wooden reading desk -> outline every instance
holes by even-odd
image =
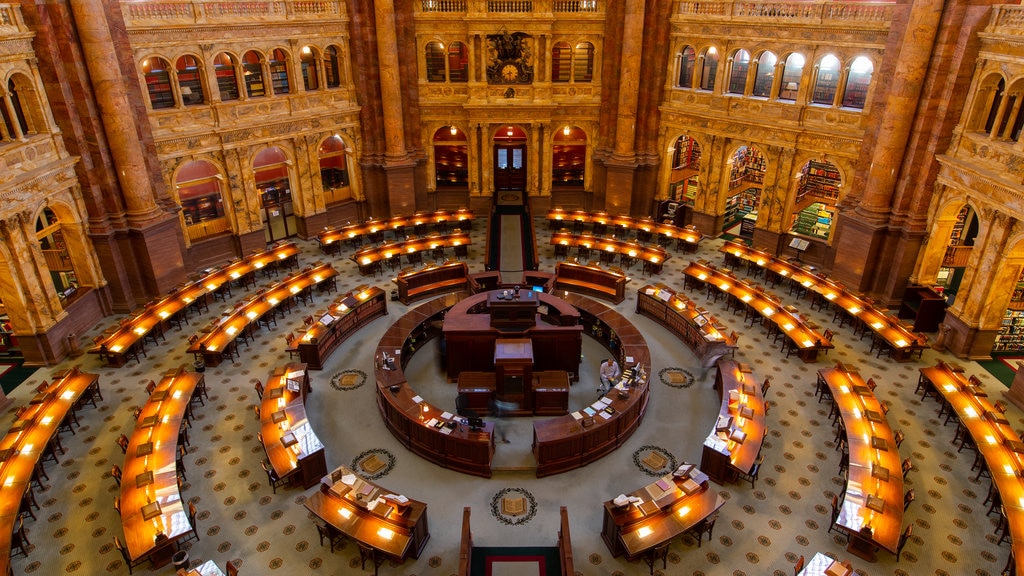
[[[896,555],[901,534],[904,509],[904,486],[900,457],[892,430],[887,421],[878,399],[856,371],[839,363],[835,366],[818,370],[819,384],[828,385],[845,426],[849,455],[849,465],[845,496],[841,502],[837,525],[849,534],[848,551],[870,561],[874,561],[874,547],[881,547]]]
[[[275,370],[265,385],[260,411],[260,429],[264,448],[271,466],[281,479],[294,475],[304,488],[309,488],[316,484],[327,471],[324,447],[312,429],[305,411],[305,399],[311,391],[306,365],[299,363],[290,363]]]
[[[865,329],[870,329],[887,342],[891,350],[890,356],[897,361],[909,360],[915,353],[919,355],[927,343],[927,338],[916,334],[896,318],[874,307],[870,301],[861,296],[851,292],[842,285],[830,279],[792,263],[772,256],[766,252],[729,240],[722,246],[721,251],[736,258],[766,269],[803,287],[816,293],[861,322]]]
[[[337,272],[330,263],[317,263],[294,275],[287,276],[280,282],[254,295],[247,300],[238,304],[228,315],[218,317],[208,331],[194,341],[187,350],[194,355],[201,355],[206,365],[217,366],[223,359],[225,349],[232,345],[236,338],[267,313],[272,313],[279,304],[312,287],[324,282],[333,287]]]
[[[403,270],[394,280],[398,288],[398,300],[407,305],[414,301],[448,292],[457,292],[466,290],[469,284],[469,275],[467,263],[457,261],[448,261],[440,265],[430,264],[422,268],[410,270]]]
[[[720,412],[714,428],[704,442],[700,468],[714,480],[722,484],[736,481],[740,473],[745,474],[750,473],[760,453],[766,429],[766,408],[761,386],[756,380],[749,365],[730,360],[721,359],[718,363],[715,385],[720,394],[721,404]]]
[[[718,269],[709,263],[702,261],[690,263],[684,270],[687,284],[698,283],[713,287],[724,293],[732,296],[745,304],[749,313],[757,314],[773,323],[790,341],[793,349],[805,363],[816,362],[819,350],[833,348],[832,344],[820,333],[807,322],[803,320],[795,309],[783,306],[778,298],[737,278],[729,272]]]
[[[380,317],[388,315],[385,291],[378,287],[364,285],[338,297],[331,304],[326,311],[319,311],[313,316],[314,320],[297,340],[293,342],[294,349],[299,355],[302,362],[312,369],[322,369],[324,361],[338,346],[362,327]]]
[[[1007,518],[1017,574],[1024,574],[1024,443],[1006,419],[996,408],[985,391],[965,378],[962,367],[941,362],[937,366],[920,368],[921,379],[934,388],[947,402],[971,437],[985,462]]]
[[[849,576],[853,574],[853,570],[847,568],[839,561],[819,551],[806,563],[804,568],[799,572],[797,576]]]
[[[644,271],[651,274],[660,273],[663,263],[670,258],[670,254],[662,248],[656,245],[650,245],[613,238],[608,238],[586,234],[577,235],[569,232],[561,231],[552,233],[550,241],[551,245],[568,248],[573,247],[587,251],[593,251],[593,258],[607,264],[613,263],[617,256],[619,261],[627,270],[634,261],[641,260],[644,264]]]
[[[465,292],[442,296],[412,309],[390,326],[378,343],[374,357],[377,400],[377,404],[387,427],[401,443],[421,456],[439,465],[462,472],[485,477],[491,477],[491,462],[494,454],[493,423],[487,421],[481,430],[471,430],[462,418],[434,406],[418,395],[405,378],[404,369],[412,353],[426,342],[441,334],[441,324],[448,309],[465,297]]]
[[[392,492],[378,485],[361,478],[350,468],[341,466],[322,479],[320,490],[311,495],[305,502],[306,508],[316,516],[345,535],[399,563],[410,557],[418,559],[430,537],[427,519],[427,504]]]
[[[595,264],[586,265],[563,261],[556,262],[554,284],[555,290],[580,292],[608,300],[617,304],[622,302],[625,298],[625,288],[630,278],[621,270],[603,268]]]
[[[59,375],[54,375],[55,380],[42,392],[30,401],[25,410],[0,441],[0,518],[0,574],[10,574],[10,552],[13,532],[17,522],[23,497],[30,488],[33,473],[46,447],[57,433],[60,425],[86,391],[93,387],[98,388],[99,378],[97,374],[84,373],[75,367]]]
[[[706,370],[715,365],[719,358],[733,353],[737,347],[737,334],[727,332],[724,326],[720,325],[717,319],[684,295],[663,284],[645,285],[639,290],[635,312],[651,318],[670,330],[685,343],[698,358],[702,367]]]
[[[431,213],[416,214],[409,216],[398,216],[387,219],[373,219],[363,222],[343,226],[338,228],[326,229],[317,235],[321,250],[327,253],[334,251],[333,244],[340,241],[358,242],[362,243],[364,237],[369,240],[378,242],[384,231],[392,231],[398,236],[398,231],[410,228],[418,235],[425,233],[424,226],[431,225],[445,225],[452,224],[457,229],[468,232],[471,226],[474,214],[471,210],[461,209],[456,211],[442,210]],[[415,232],[419,228],[422,232]]]
[[[152,331],[162,332],[166,321],[182,313],[198,299],[208,300],[210,295],[231,281],[243,281],[254,284],[251,275],[256,271],[283,263],[289,266],[297,261],[298,249],[295,243],[289,242],[251,255],[210,271],[196,281],[174,288],[166,297],[149,302],[139,314],[122,322],[118,329],[97,342],[88,352],[105,357],[109,365],[120,366],[125,364],[129,352]]]
[[[699,522],[715,513],[726,502],[711,485],[708,476],[693,466],[683,465],[678,470],[635,491],[604,502],[603,526],[601,536],[614,558],[624,554],[631,560],[640,557],[643,553],[684,533]]]
[[[653,234],[658,234],[658,243],[665,246],[674,239],[676,243],[676,249],[683,249],[688,252],[692,252],[696,250],[703,236],[694,226],[687,226],[682,228],[669,224],[657,222],[649,218],[636,219],[628,216],[620,215],[610,215],[604,212],[568,211],[560,209],[553,209],[548,211],[547,218],[551,226],[552,230],[556,230],[568,223],[593,223],[599,231],[603,226],[607,232],[625,237],[634,231],[641,240],[645,237],[651,238]],[[608,230],[609,225],[612,229]]]
[[[386,263],[393,269],[401,266],[401,256],[406,255],[408,260],[411,255],[419,255],[421,251],[449,248],[454,248],[456,256],[460,255],[471,243],[471,238],[468,232],[457,231],[450,234],[421,237],[374,246],[367,247],[356,251],[350,258],[359,266],[360,273],[364,275],[373,275],[380,269],[381,264]]]
[[[133,563],[148,556],[155,567],[168,563],[175,547],[174,542],[193,530],[178,487],[176,461],[180,428],[193,394],[204,380],[204,375],[179,368],[167,372],[158,384],[141,410],[126,451],[120,487],[120,511],[127,552]]]

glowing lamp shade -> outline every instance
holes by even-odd
[[[382,527],[377,531],[377,535],[385,539],[390,540],[394,537],[394,532],[387,528]]]
[[[651,534],[653,532],[651,528],[644,526],[645,527],[641,527],[637,532],[637,535],[641,538],[645,538]]]
[[[350,510],[346,508],[339,508],[338,512],[343,518],[347,519],[351,518],[352,514]]]

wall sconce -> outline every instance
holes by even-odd
[[[458,130],[454,125],[453,123],[451,126],[450,124],[450,134],[453,136],[457,134]]]
[[[512,126],[508,126],[507,131],[507,136],[511,137],[513,134],[513,128]]]
[[[798,84],[795,82],[788,82],[786,86],[786,90],[790,91],[794,91],[798,90]]]
[[[566,125],[563,129],[563,135],[565,136],[569,136],[571,132],[571,129],[569,125]]]

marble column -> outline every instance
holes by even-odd
[[[401,85],[394,0],[376,0],[374,4],[383,121],[384,125],[385,155],[384,168],[387,181],[389,208],[392,214],[410,214],[416,211],[414,169],[414,162],[409,157],[405,142],[405,133],[403,111],[403,94]]]
[[[103,0],[77,0],[70,5],[97,101],[103,116],[105,132],[116,167],[116,173],[125,203],[129,224],[135,227],[157,219],[161,216],[156,201],[157,195],[149,178],[145,156],[135,124],[137,118],[132,113],[133,107],[124,86],[125,81],[115,51],[132,52],[124,37],[113,38],[110,30],[111,26],[106,17],[107,9]]]
[[[615,213],[631,213],[635,171],[637,165],[635,148],[637,112],[639,100],[639,92],[642,51],[642,41],[644,37],[645,1],[641,0],[626,0],[618,81],[619,91],[614,148],[611,157],[606,161],[607,175],[605,209]]]

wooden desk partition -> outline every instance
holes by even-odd
[[[574,234],[562,231],[552,233],[550,244],[555,245],[593,250],[594,258],[598,258],[600,254],[619,256],[620,261],[628,262],[630,258],[645,262],[648,272],[659,273],[663,264],[671,255],[661,247],[651,244],[646,244],[613,238],[609,238],[587,234]]]
[[[247,300],[236,305],[228,315],[217,318],[206,332],[199,337],[188,349],[189,353],[202,356],[206,365],[217,366],[223,359],[224,350],[234,342],[236,338],[267,313],[272,313],[277,306],[299,293],[323,282],[334,284],[337,272],[330,263],[317,263],[294,275],[285,277],[282,281],[254,295]]]
[[[666,239],[675,239],[678,246],[687,244],[687,251],[695,251],[703,236],[695,227],[689,226],[681,228],[673,225],[659,222],[649,218],[636,219],[625,215],[610,215],[604,212],[568,211],[560,209],[553,209],[548,211],[547,218],[554,230],[569,223],[589,223],[611,227],[608,233],[616,233],[620,236],[624,236],[632,232],[640,233],[657,234]]]
[[[143,406],[130,438],[125,457],[120,488],[121,519],[124,533],[126,550],[133,562],[148,556],[157,564],[169,562],[174,542],[192,531],[187,511],[178,488],[176,460],[180,427],[194,392],[204,379],[204,375],[179,368],[166,373]]]
[[[1009,422],[1001,415],[985,391],[965,378],[962,368],[941,362],[937,366],[920,369],[921,377],[940,394],[958,416],[961,423],[971,436],[988,469],[1007,518],[1015,562],[1016,574],[1024,574],[1024,444]]]
[[[308,510],[343,534],[399,563],[410,557],[419,558],[430,536],[427,518],[427,504],[408,498],[359,477],[355,471],[343,465],[323,478],[320,489],[306,500],[305,505]]]
[[[98,342],[88,352],[106,358],[110,366],[121,366],[125,364],[127,353],[152,331],[157,330],[162,332],[166,321],[181,313],[197,299],[208,299],[209,295],[221,288],[225,283],[242,280],[257,271],[284,262],[289,265],[297,261],[298,249],[293,241],[254,254],[209,271],[202,277],[186,285],[177,287],[164,297],[147,303],[140,313],[122,323],[120,327]]]
[[[471,226],[474,214],[471,210],[461,209],[454,211],[442,210],[431,213],[416,214],[408,216],[397,216],[386,220],[377,219],[343,226],[338,228],[326,229],[317,235],[317,239],[323,251],[328,252],[333,244],[340,241],[362,241],[364,237],[412,227],[410,232],[414,232],[417,226],[434,225],[442,224],[451,225],[460,230],[468,232]]]
[[[25,494],[30,488],[32,475],[44,450],[57,433],[59,425],[89,387],[98,387],[99,375],[82,372],[75,367],[61,375],[56,375],[46,390],[37,396],[40,401],[30,403],[8,432],[0,440],[0,516],[0,574],[8,574],[10,570],[10,553],[13,531],[19,516],[20,505]]]
[[[395,279],[398,289],[398,300],[407,305],[414,301],[440,294],[467,290],[469,283],[469,275],[467,263],[454,261],[438,265],[429,265],[423,268],[401,273]]]
[[[638,376],[627,391],[621,383],[600,400],[601,408],[590,406],[584,411],[534,422],[533,451],[537,466],[537,478],[581,467],[606,455],[626,442],[642,420],[649,398],[650,352],[641,332],[624,317],[613,309],[583,296],[569,294],[563,299],[579,311],[581,322],[590,327],[601,326],[610,333],[603,336],[607,342],[615,342],[614,353],[624,371],[631,369]],[[597,383],[584,383],[586,387]],[[603,409],[610,406],[610,412]]]
[[[491,462],[494,454],[493,423],[487,422],[481,431],[471,431],[462,418],[433,406],[417,394],[406,380],[403,369],[412,353],[426,342],[441,334],[440,326],[445,314],[450,307],[465,297],[464,293],[446,295],[416,307],[397,320],[383,335],[377,346],[374,359],[377,388],[377,404],[387,427],[403,445],[425,458],[439,465],[459,471],[485,477],[491,477]]]
[[[910,359],[915,353],[919,353],[927,344],[927,338],[916,334],[905,326],[896,318],[877,308],[867,299],[848,290],[841,284],[798,265],[772,256],[766,252],[751,248],[743,244],[730,241],[725,243],[720,250],[726,254],[760,267],[800,285],[816,293],[861,322],[866,329],[870,329],[887,342],[891,348],[891,357],[896,360],[903,361]]]
[[[603,526],[601,536],[613,557],[625,556],[633,561],[650,549],[680,536],[699,522],[715,513],[726,502],[710,484],[708,477],[695,467],[687,475],[678,477],[670,474],[624,496],[628,501],[620,506],[614,499],[604,502]]]
[[[305,409],[306,397],[311,391],[306,365],[299,363],[290,363],[285,366],[276,368],[266,383],[260,408],[260,427],[264,448],[269,461],[280,479],[295,475],[299,483],[306,489],[316,484],[327,472],[324,447],[309,423]]]
[[[378,246],[373,246],[361,249],[354,253],[351,258],[359,267],[361,273],[365,275],[373,275],[379,264],[390,263],[394,267],[399,267],[401,256],[441,248],[454,248],[457,256],[459,251],[464,249],[472,243],[469,233],[461,231],[443,235],[434,235],[389,243]]]
[[[710,286],[743,302],[749,310],[774,324],[791,342],[794,348],[804,362],[816,362],[819,350],[833,348],[832,344],[820,333],[806,321],[802,319],[795,309],[783,306],[778,298],[737,278],[729,272],[721,270],[706,262],[699,261],[690,263],[684,270],[688,283],[698,283]]]
[[[845,426],[849,455],[849,468],[846,489],[837,523],[850,534],[848,551],[873,560],[871,547],[879,546],[895,554],[901,536],[904,507],[904,487],[900,457],[893,433],[877,398],[858,373],[840,363],[835,366],[818,370],[818,377],[830,390]]]
[[[579,292],[611,301],[617,304],[622,302],[625,298],[626,283],[630,280],[624,273],[617,272],[594,265],[583,265],[564,261],[556,262],[554,285],[555,290]]]
[[[702,367],[706,370],[715,365],[719,358],[733,353],[737,347],[736,332],[730,334],[725,327],[720,324],[716,318],[701,308],[683,294],[677,292],[663,284],[646,285],[639,290],[635,312],[651,318],[670,330],[685,343],[698,358]]]
[[[760,453],[766,429],[766,408],[761,386],[748,365],[724,359],[718,362],[715,385],[721,400],[720,412],[714,428],[704,442],[700,468],[718,483],[735,482],[739,473],[750,473]]]
[[[378,287],[362,286],[336,298],[326,311],[318,311],[314,316],[314,321],[293,344],[302,362],[308,365],[310,369],[322,369],[326,358],[342,343],[364,326],[377,318],[388,315],[386,292]]]

